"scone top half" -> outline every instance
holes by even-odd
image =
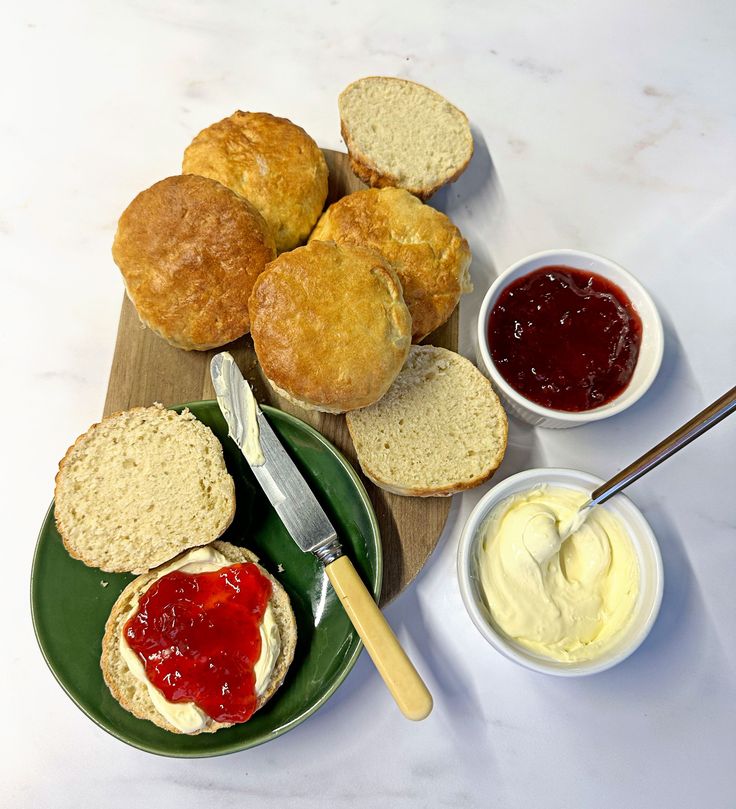
[[[440,187],[458,178],[469,164],[473,153],[473,139],[467,116],[441,95],[423,85],[405,79],[381,76],[373,76],[360,79],[350,84],[340,95],[338,101],[342,135],[348,148],[352,170],[361,180],[374,187],[394,186],[406,189],[423,200],[429,199]]]
[[[71,556],[103,571],[142,573],[167,561],[187,549],[207,544],[221,536],[231,523],[235,513],[234,481],[226,469],[222,447],[210,428],[198,420],[186,409],[180,415],[159,405],[138,407],[109,416],[79,437],[60,462],[55,487],[55,520],[64,545]]]
[[[278,392],[302,407],[336,413],[364,407],[378,400],[387,390],[399,372],[407,356],[411,341],[411,318],[403,298],[401,284],[394,270],[384,256],[370,248],[312,240],[307,246],[279,256],[257,281],[250,299],[251,331],[258,360],[265,375]]]
[[[230,116],[206,128],[196,136],[184,154],[182,171],[215,179],[252,203],[263,216],[272,231],[278,252],[290,250],[304,243],[323,209],[328,191],[328,168],[323,154],[312,138],[300,127],[288,120],[266,113],[237,111]]]
[[[419,342],[449,319],[462,294],[472,290],[469,272],[471,253],[467,242],[458,229],[445,214],[425,204],[406,190],[397,188],[384,188],[359,191],[345,196],[330,206],[320,219],[309,240],[332,240],[338,243],[362,245],[376,248],[391,262],[402,284],[404,297],[412,318],[412,341]]]
[[[113,256],[123,276],[127,292],[143,323],[174,346],[189,350],[205,350],[227,344],[249,331],[248,301],[255,279],[275,256],[275,247],[272,235],[262,216],[252,204],[218,182],[201,176],[187,175],[164,179],[138,195],[121,216],[113,245]]]

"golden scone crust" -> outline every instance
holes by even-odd
[[[472,290],[469,274],[471,254],[468,244],[458,229],[446,215],[423,203],[407,190],[396,188],[374,188],[353,193],[342,198],[328,208],[319,221],[310,238],[370,246],[378,250],[391,262],[402,283],[404,298],[412,317],[412,340],[418,342],[444,323],[450,317],[462,294]]]
[[[215,179],[254,204],[271,228],[279,252],[293,249],[305,241],[323,209],[328,189],[328,169],[324,156],[315,142],[304,130],[287,119],[264,113],[236,111],[233,115],[206,128],[196,136],[184,154],[182,171],[186,174],[195,174]]]
[[[369,248],[312,240],[308,245],[278,257],[257,281],[249,302],[252,335],[256,354],[264,374],[278,390],[303,407],[336,413],[364,407],[378,400],[390,386],[402,367],[410,348],[411,318],[403,299],[400,281],[388,261],[379,253]]]
[[[204,350],[227,344],[249,331],[247,302],[256,278],[276,255],[273,238],[263,218],[253,205],[216,181],[198,175],[168,177],[142,192],[133,200],[120,218],[112,250],[114,259],[122,273],[128,294],[142,322],[174,346],[189,350]]]
[[[374,166],[370,159],[354,151],[353,140],[350,132],[345,124],[341,122],[341,137],[348,147],[349,155],[349,162],[351,170],[361,181],[372,188],[401,187],[402,179],[385,171],[381,171]],[[453,183],[463,174],[470,162],[470,156],[462,165],[439,186],[428,189],[417,187],[409,189],[411,193],[423,202],[427,202],[442,186]]]

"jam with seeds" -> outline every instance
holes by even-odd
[[[553,409],[576,412],[593,409],[611,401],[624,391],[632,378],[639,354],[642,336],[641,320],[626,294],[615,284],[596,274],[563,266],[546,266],[514,281],[501,293],[489,317],[488,337],[491,356],[499,372],[511,387],[535,403]]]

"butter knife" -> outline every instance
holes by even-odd
[[[323,565],[337,595],[385,683],[401,711],[408,719],[421,720],[428,716],[433,706],[432,697],[350,560],[344,553],[334,528],[301,474],[285,450],[258,406],[248,385],[230,354],[222,351],[211,360],[211,375],[219,406],[227,422],[230,436],[241,449],[257,480],[292,538],[302,551],[313,553]]]

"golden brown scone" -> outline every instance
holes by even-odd
[[[271,228],[278,252],[292,249],[305,241],[323,209],[328,189],[328,169],[322,152],[314,141],[304,130],[287,119],[264,113],[236,111],[233,115],[208,127],[198,134],[184,153],[182,172],[186,174],[196,174],[217,180],[254,204]]]
[[[263,372],[278,392],[305,408],[337,413],[367,406],[383,396],[401,369],[410,347],[411,319],[403,299],[400,281],[387,260],[379,253],[369,248],[312,240],[307,246],[279,256],[256,282],[249,303],[254,348]]]
[[[418,342],[444,323],[450,317],[462,294],[472,290],[468,269],[472,258],[468,243],[446,215],[432,208],[404,189],[384,188],[359,191],[344,197],[329,207],[319,221],[310,238],[370,246],[380,251],[392,264],[402,283],[404,298],[412,317],[412,340]]]
[[[164,179],[138,195],[121,216],[112,249],[114,260],[122,272],[128,294],[143,323],[174,346],[189,350],[204,350],[227,344],[249,331],[247,302],[255,280],[276,253],[273,238],[263,218],[253,205],[216,181],[202,177],[190,175]]]
[[[113,697],[128,711],[138,718],[147,720],[170,732],[178,734],[182,732],[157,711],[145,685],[132,674],[120,651],[120,637],[132,606],[145,593],[159,571],[152,570],[133,580],[123,591],[116,601],[106,623],[100,663],[104,679]],[[259,565],[260,572],[271,580],[273,590],[270,602],[279,631],[281,646],[268,686],[258,699],[256,712],[268,701],[283,683],[294,656],[297,638],[296,622],[287,593],[278,581]],[[211,545],[228,559],[229,564],[242,563],[258,563],[258,558],[249,550],[218,540]],[[215,732],[233,724],[211,721],[206,727],[190,735]]]

